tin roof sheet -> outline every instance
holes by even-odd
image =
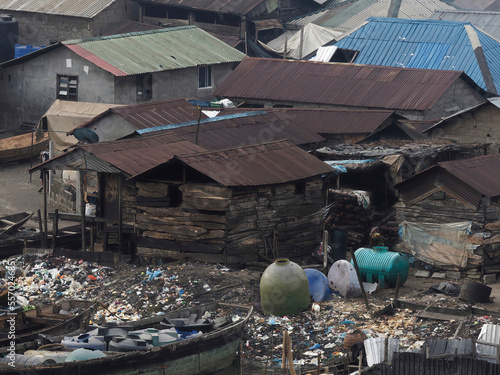
[[[214,96],[242,99],[266,100],[286,102],[308,103],[356,107],[368,107],[374,109],[407,110],[429,110],[453,83],[461,77],[462,73],[455,71],[429,70],[365,65],[255,58],[245,58],[238,66],[214,91]]]
[[[67,41],[62,43],[82,57],[116,76],[122,76],[155,72],[207,65],[237,62],[243,60],[244,54],[195,26],[180,27],[109,36],[79,40]]]
[[[113,29],[104,35],[113,35],[139,32],[151,30],[155,30],[164,29],[164,27],[143,23],[127,20],[123,20],[123,21],[115,23]]]
[[[7,11],[15,11],[39,13],[57,15],[69,16],[87,18],[92,18],[117,1],[118,0],[0,0],[0,10],[4,13]]]
[[[198,137],[198,144],[208,150],[218,150],[286,139],[297,145],[301,145],[320,142],[326,140],[313,130],[306,126],[299,119],[276,112],[258,111],[240,111],[202,120],[199,127],[196,121],[169,126],[146,129],[138,132],[143,134],[165,130],[170,131],[182,138],[195,143]]]
[[[469,22],[479,29],[490,35],[500,41],[500,12],[471,11],[457,11],[437,11],[431,15],[430,19],[448,21]]]
[[[204,151],[205,149],[181,138],[171,133],[167,133],[162,135],[146,136],[136,139],[136,138],[107,142],[84,145],[81,148],[91,154],[130,175],[135,175],[149,169],[153,168],[170,160],[176,155],[187,154]]]
[[[469,23],[434,20],[411,20],[392,18],[370,18],[367,23],[338,41],[335,46],[346,49],[360,51],[355,63],[363,64],[415,68],[463,71],[482,88],[486,90],[486,85],[482,67],[475,53],[478,47],[482,47],[485,56],[486,62],[496,87],[500,88],[500,43]],[[478,41],[474,41],[469,32],[476,32]]]
[[[352,110],[332,109],[298,108],[266,108],[266,112],[273,115],[272,121],[275,122],[280,118],[285,125],[291,123],[319,134],[367,134],[372,132],[379,128],[394,112],[393,111],[371,110]],[[233,109],[224,109],[219,112],[222,114],[244,111],[253,109],[238,108]],[[302,125],[307,123],[307,126]]]
[[[481,197],[494,198],[500,196],[500,154],[493,154],[466,159],[444,162],[439,163],[395,185],[397,186],[406,198],[402,197],[406,203],[410,200],[414,203],[419,197],[424,197],[437,188],[446,192],[473,208],[477,208],[481,201]]]
[[[249,186],[270,185],[305,179],[333,171],[333,168],[287,141],[274,142],[213,152],[203,153],[176,157],[182,162],[219,183],[226,186]]]
[[[123,118],[139,129],[142,129],[195,120],[199,117],[195,107],[185,99],[173,99],[175,100],[161,101],[137,105],[126,106],[111,108],[110,111]],[[207,118],[206,114],[201,113],[201,119]]]
[[[486,197],[489,198],[500,196],[500,154],[492,154],[469,159],[437,163],[439,164],[437,165],[445,170]]]
[[[492,6],[499,1],[495,0],[452,0],[455,7],[459,9],[468,10],[485,10]]]
[[[287,22],[287,24],[292,24],[305,25],[305,21],[314,23],[322,26],[334,28],[336,31],[348,32],[358,27],[366,20],[370,17],[388,17],[392,1],[382,0],[358,0],[356,1],[346,1],[321,12],[317,12],[303,16]],[[453,6],[449,5],[442,1],[438,0],[402,0],[397,17],[401,18],[416,19],[424,19],[428,18],[436,11],[440,11],[457,10]]]
[[[174,7],[178,7],[201,10],[230,14],[245,15],[254,9],[255,7],[264,2],[264,0],[149,0],[148,3],[158,4],[162,4]]]

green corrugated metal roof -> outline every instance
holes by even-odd
[[[239,62],[244,58],[244,54],[195,26],[180,27],[124,34],[78,40],[66,41],[62,43],[87,60],[116,75],[131,75],[207,65],[235,62]]]

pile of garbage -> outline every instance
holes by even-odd
[[[173,264],[154,267],[139,267],[128,264],[121,264],[116,267],[107,267],[94,263],[62,257],[30,255],[12,257],[0,263],[0,276],[5,276],[7,265],[15,265],[15,280],[8,280],[2,277],[0,289],[6,289],[8,282],[14,282],[17,304],[25,308],[30,306],[51,304],[62,298],[95,301],[100,302],[100,307],[92,319],[92,323],[98,324],[121,321],[126,322],[163,314],[167,311],[189,306],[196,303],[217,299],[233,302],[240,302],[239,296],[249,295],[245,287],[224,288],[226,276],[230,269],[217,265],[206,266],[202,272],[199,266],[191,263]]]
[[[351,350],[352,345],[374,337],[391,337],[399,339],[400,351],[419,351],[427,339],[450,339],[454,337],[476,337],[484,323],[500,323],[500,318],[486,316],[478,317],[470,316],[461,323],[457,321],[442,321],[417,318],[414,311],[408,309],[392,308],[390,298],[383,304],[372,304],[368,311],[363,300],[345,299],[334,295],[333,299],[317,304],[309,311],[289,317],[268,316],[258,312],[254,313],[249,325],[248,336],[244,349],[246,357],[253,359],[255,363],[261,367],[269,365],[281,366],[284,330],[288,332],[292,342],[294,363],[298,366],[317,366],[319,360],[322,365],[345,362],[357,357]],[[439,296],[432,302],[439,306]]]

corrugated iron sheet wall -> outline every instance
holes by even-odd
[[[500,375],[500,365],[482,360],[471,358],[466,358],[460,357],[447,359],[426,359],[425,356],[415,353],[403,352],[405,353],[396,353],[395,358],[391,364],[382,364],[381,371],[381,375],[486,375]]]

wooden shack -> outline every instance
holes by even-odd
[[[134,176],[137,188],[136,206],[137,254],[143,257],[176,258],[193,257],[211,261],[232,263],[256,261],[260,254],[271,258],[275,256],[292,258],[307,255],[321,242],[325,193],[322,175],[331,172],[332,168],[287,141],[279,141],[221,151],[200,153],[175,157],[165,164]]]
[[[398,222],[402,223],[433,224],[438,225],[470,222],[470,226],[460,239],[461,243],[470,244],[474,250],[466,253],[466,260],[467,266],[457,268],[466,268],[482,266],[482,272],[500,272],[500,236],[496,236],[500,229],[499,219],[500,177],[500,154],[493,154],[467,159],[440,163],[417,174],[395,185],[398,190],[400,201],[396,206]],[[430,249],[435,252],[446,246],[446,241],[442,241],[438,238],[447,238],[443,230],[436,232],[436,243],[431,244]],[[448,246],[447,257],[456,250]]]

